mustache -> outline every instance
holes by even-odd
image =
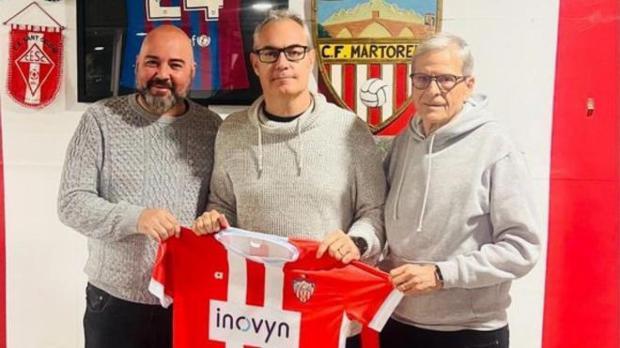
[[[155,86],[160,88],[164,87],[169,89],[174,92],[176,86],[168,79],[162,79],[155,77],[148,81],[146,86],[148,90],[149,89]]]

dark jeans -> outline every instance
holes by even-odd
[[[509,333],[508,326],[496,330],[488,331],[466,330],[447,332],[423,329],[401,323],[392,319],[390,319],[380,334],[381,344],[382,348],[509,348]]]
[[[346,348],[360,348],[361,346],[361,334],[357,334],[359,335],[352,336],[347,338],[346,343]]]
[[[86,311],[84,316],[85,348],[171,348],[172,314],[171,309],[166,309],[158,305],[148,305],[130,302],[115,297],[89,283],[86,288]]]

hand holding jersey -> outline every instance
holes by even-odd
[[[340,261],[345,264],[347,264],[353,261],[360,259],[361,253],[351,237],[341,230],[335,230],[328,233],[319,247],[316,257],[320,258],[327,252],[332,257]]]
[[[213,209],[204,213],[195,220],[192,226],[192,230],[196,235],[200,235],[216,233],[223,229],[230,227],[230,225],[225,215],[220,213],[217,210]]]
[[[159,242],[163,241],[170,237],[174,236],[178,237],[180,232],[180,225],[176,218],[168,209],[146,208],[139,215],[137,228],[138,232],[146,235]]]
[[[362,252],[353,240],[353,239],[340,229],[328,232],[317,250],[316,258],[321,258],[327,252],[330,256],[343,263],[346,264],[356,260],[360,260]],[[204,213],[196,219],[192,226],[193,232],[197,235],[211,234],[230,227],[225,215],[213,209]]]

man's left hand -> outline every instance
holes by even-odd
[[[326,252],[334,258],[345,264],[347,264],[355,260],[359,260],[361,255],[359,250],[351,238],[346,233],[341,230],[335,230],[328,233],[320,245],[316,257],[321,258],[324,254]]]
[[[421,265],[419,264],[406,264],[390,270],[390,274],[392,278],[392,282],[394,286],[406,295],[415,295],[427,293],[440,289],[443,285],[437,279],[435,272],[435,264],[429,264]]]

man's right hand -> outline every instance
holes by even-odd
[[[199,217],[195,221],[192,226],[192,230],[198,235],[210,234],[218,232],[222,229],[224,229],[231,227],[224,215],[215,210],[211,210],[204,213]]]
[[[178,237],[180,233],[181,227],[177,220],[171,212],[166,209],[148,208],[143,210],[138,219],[138,232],[146,235],[160,242],[174,235]]]

